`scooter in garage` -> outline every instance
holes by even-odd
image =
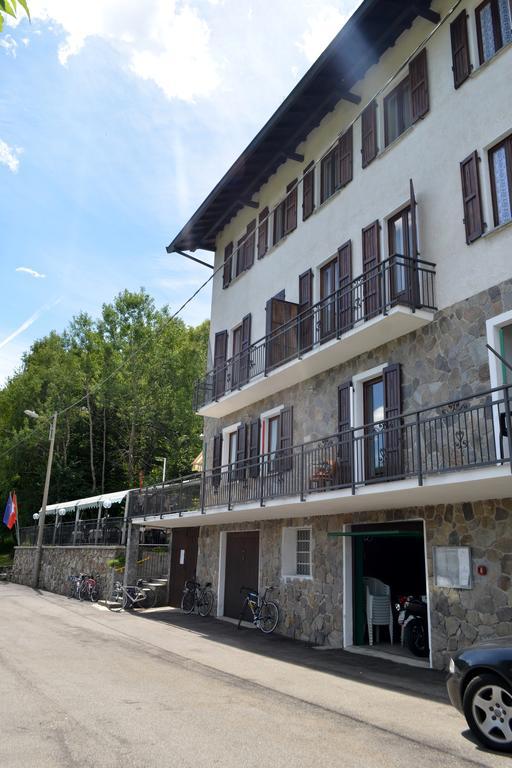
[[[401,628],[401,644],[410,650],[413,655],[423,658],[429,656],[428,637],[427,603],[422,599],[411,596],[406,597],[402,596],[395,605],[398,615],[398,623]]]

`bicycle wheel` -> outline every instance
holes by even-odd
[[[143,591],[145,595],[144,599],[136,602],[141,608],[148,609],[154,607],[156,600],[156,594],[155,590],[149,587],[145,587],[142,591]]]
[[[261,631],[266,634],[272,633],[278,624],[279,618],[279,610],[277,604],[273,602],[266,602],[261,607],[259,615],[258,624]]]
[[[78,591],[78,598],[81,602],[82,601],[88,598],[88,586],[87,581],[83,581],[79,586]]]
[[[112,611],[118,612],[123,609],[124,601],[124,595],[122,590],[118,589],[114,589],[110,599],[106,601],[107,608]]]
[[[181,608],[185,614],[192,614],[195,604],[195,592],[186,589],[183,594],[181,604]]]
[[[213,607],[214,601],[214,596],[212,591],[208,589],[202,593],[200,601],[198,605],[198,611],[201,616],[204,617],[208,616],[211,612]]]
[[[246,613],[248,605],[248,599],[246,598],[243,604],[242,609],[239,616],[237,628],[240,629],[241,625]]]
[[[99,598],[99,591],[98,584],[94,581],[94,582],[89,584],[88,589],[88,596],[90,601],[93,602],[97,602]]]
[[[70,579],[70,584],[68,596],[69,599],[76,597],[76,583],[74,579]]]

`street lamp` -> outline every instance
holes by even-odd
[[[159,462],[163,462],[162,485],[163,484],[165,483],[166,475],[166,470],[167,458],[165,457],[155,457],[155,460]]]
[[[35,590],[38,587],[41,563],[45,520],[53,457],[57,418],[58,415],[56,411],[51,418],[49,438],[50,444],[48,458],[42,504],[38,519],[38,532],[33,577],[33,586]],[[27,416],[38,420],[39,416],[35,411],[26,409],[24,412]]]

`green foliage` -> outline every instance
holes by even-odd
[[[10,490],[16,489],[22,526],[32,524],[32,514],[40,508],[48,449],[48,422],[51,414],[79,401],[79,405],[60,415],[58,419],[49,503],[138,486],[141,472],[146,484],[161,480],[162,467],[154,457],[167,456],[167,478],[189,473],[192,461],[201,449],[201,419],[194,414],[192,406],[193,383],[205,370],[209,329],[208,321],[195,328],[186,326],[180,319],[171,319],[168,307],[157,310],[151,297],[142,289],[136,293],[125,291],[103,307],[101,317],[96,321],[84,313],[77,315],[62,334],[52,333],[32,345],[20,368],[0,391],[0,510],[2,514]],[[35,421],[23,415],[26,408],[36,410],[41,418]],[[0,537],[12,536],[2,525]]]
[[[16,18],[17,12],[17,6],[18,4],[24,9],[30,21],[30,14],[28,5],[26,0],[0,0],[0,32],[2,31],[4,22],[4,17],[7,15]]]
[[[116,557],[107,561],[107,566],[111,568],[120,569],[124,568],[126,563],[126,559],[124,554],[121,554]]]

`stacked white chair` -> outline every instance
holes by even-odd
[[[378,627],[388,625],[391,643],[393,643],[393,616],[391,602],[391,595],[390,586],[375,578],[369,577],[365,577],[363,581],[365,585],[366,593],[366,608],[369,643],[372,647],[374,643],[374,636],[373,627],[377,626],[377,642],[378,640]]]

